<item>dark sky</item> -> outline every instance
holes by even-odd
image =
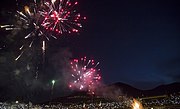
[[[83,53],[94,57],[101,62],[102,73],[105,83],[124,82],[132,85],[142,89],[154,87],[160,84],[165,84],[180,81],[180,2],[173,0],[150,0],[146,1],[124,0],[81,0],[80,2],[84,10],[82,11],[86,14],[87,18],[85,29],[81,35],[77,44],[79,54]]]
[[[176,0],[150,0],[146,1],[124,0],[79,0],[79,11],[88,18],[83,24],[84,26],[80,34],[66,39],[63,43],[55,42],[50,42],[50,45],[56,44],[52,46],[50,51],[54,51],[51,55],[58,49],[62,49],[62,45],[70,49],[70,52],[74,55],[71,57],[80,57],[84,56],[91,57],[95,59],[100,62],[100,66],[104,83],[108,84],[116,82],[120,82],[127,83],[141,89],[149,89],[161,84],[166,84],[174,82],[180,82],[180,3]],[[6,7],[10,7],[15,4],[12,2],[7,2],[7,5],[1,5],[2,9],[9,9]]]

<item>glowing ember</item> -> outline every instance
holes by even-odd
[[[135,99],[133,99],[132,108],[133,109],[143,109],[143,107],[141,103]]]

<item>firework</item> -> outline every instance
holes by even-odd
[[[80,23],[82,19],[86,19],[86,17],[82,18],[79,12],[78,14],[77,11],[73,8],[79,3],[77,2],[71,3],[70,0],[51,0],[51,2],[47,1],[44,2],[44,8],[38,12],[41,14],[39,15],[43,16],[44,19],[41,25],[46,29],[46,31],[50,32],[54,34],[62,34],[64,32],[72,33],[73,32],[79,32],[78,28],[81,28],[82,26],[82,24]]]
[[[28,30],[27,36],[26,34],[24,38],[26,41],[27,39],[26,44],[28,44],[28,47],[32,47],[34,41],[38,39],[39,40],[40,38],[40,44],[41,42],[43,55],[44,57],[46,43],[51,37],[55,39],[61,34],[65,32],[70,33],[75,32],[79,32],[79,30],[82,26],[82,24],[80,23],[82,19],[86,19],[86,17],[81,17],[80,13],[79,13],[75,10],[75,6],[79,3],[77,2],[71,3],[70,0],[40,0],[38,3],[36,0],[32,0],[32,1],[29,6],[22,6],[24,7],[22,11],[17,10],[15,16],[17,22],[15,24],[3,25],[0,26],[3,30],[9,31],[16,30],[14,31]],[[20,54],[15,60],[18,60],[23,54],[24,53],[25,45],[24,45],[19,48],[22,52]],[[18,5],[18,1],[16,0],[16,1]]]
[[[95,63],[95,61],[93,60],[87,60],[87,58],[85,57],[78,60],[79,59],[75,59],[70,63],[71,65],[72,73],[71,75],[72,79],[70,80],[73,80],[69,83],[69,87],[73,89],[84,90],[85,90],[91,93],[92,94],[94,94],[94,91],[96,87],[100,82],[101,77],[99,73],[100,71],[100,69],[97,69],[97,68],[99,64],[99,62]]]
[[[15,18],[16,22],[12,24],[6,25],[2,25],[1,28],[7,31],[22,31],[23,33],[24,29],[27,33],[28,32],[24,37],[25,42],[19,49],[21,52],[15,59],[16,62],[24,53],[28,46],[29,47],[32,47],[34,41],[38,39],[38,40],[41,39],[40,43],[44,43],[45,39],[45,37],[47,37],[43,32],[43,31],[40,26],[41,24],[41,20],[40,22],[41,17],[38,12],[38,8],[39,8],[36,2],[37,1],[32,1],[31,5],[29,6],[22,6],[22,10],[17,10],[15,14]],[[45,50],[43,48],[45,48],[46,47],[42,47],[42,48],[44,52]],[[18,1],[15,2],[17,2],[17,6],[19,6],[18,3]]]

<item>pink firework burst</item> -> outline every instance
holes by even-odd
[[[72,72],[71,76],[72,78],[70,83],[69,84],[69,88],[77,90],[87,91],[91,93],[92,94],[94,94],[94,91],[98,84],[100,83],[101,77],[99,71],[100,73],[100,69],[97,69],[97,68],[99,64],[99,62],[95,63],[95,61],[93,60],[87,60],[87,58],[85,57],[80,59],[75,59],[70,63],[71,65]]]
[[[39,10],[40,15],[43,16],[44,19],[41,25],[48,31],[51,33],[56,34],[62,34],[64,32],[70,33],[75,32],[79,32],[79,28],[83,27],[82,26],[82,24],[80,23],[82,19],[86,19],[86,17],[81,17],[80,13],[79,13],[75,10],[75,6],[79,3],[77,2],[70,2],[70,0],[51,0],[51,2],[47,1],[46,1],[43,3],[44,7],[40,12]]]

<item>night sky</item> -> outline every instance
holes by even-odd
[[[83,53],[94,57],[101,62],[102,73],[105,83],[122,82],[130,84],[138,88],[144,89],[148,89],[156,86],[162,84],[166,84],[180,81],[180,26],[180,5],[176,0],[171,1],[165,0],[166,1],[158,0],[145,1],[123,0],[118,0],[114,1],[106,0],[92,0],[88,1],[82,1],[84,6],[83,11],[87,16],[87,22],[85,29],[79,38],[77,45],[79,54]]]
[[[175,82],[180,82],[180,3],[176,0],[150,0],[146,1],[124,0],[79,0],[79,4],[78,8],[80,13],[88,18],[83,23],[83,27],[79,35],[70,35],[65,38],[59,39],[55,41],[50,41],[49,48],[48,48],[47,58],[51,58],[49,56],[56,56],[56,53],[63,48],[67,48],[71,58],[78,58],[84,56],[90,57],[100,62],[100,66],[104,83],[105,84],[110,84],[116,82],[121,82],[129,84],[137,88],[144,89],[150,89],[162,84],[167,84]],[[7,6],[4,1],[1,5],[2,10],[7,8],[8,5],[12,6],[15,4],[9,1]],[[3,17],[3,13],[1,10],[1,17]],[[56,60],[55,57],[49,60]],[[1,23],[3,21],[1,18]]]

